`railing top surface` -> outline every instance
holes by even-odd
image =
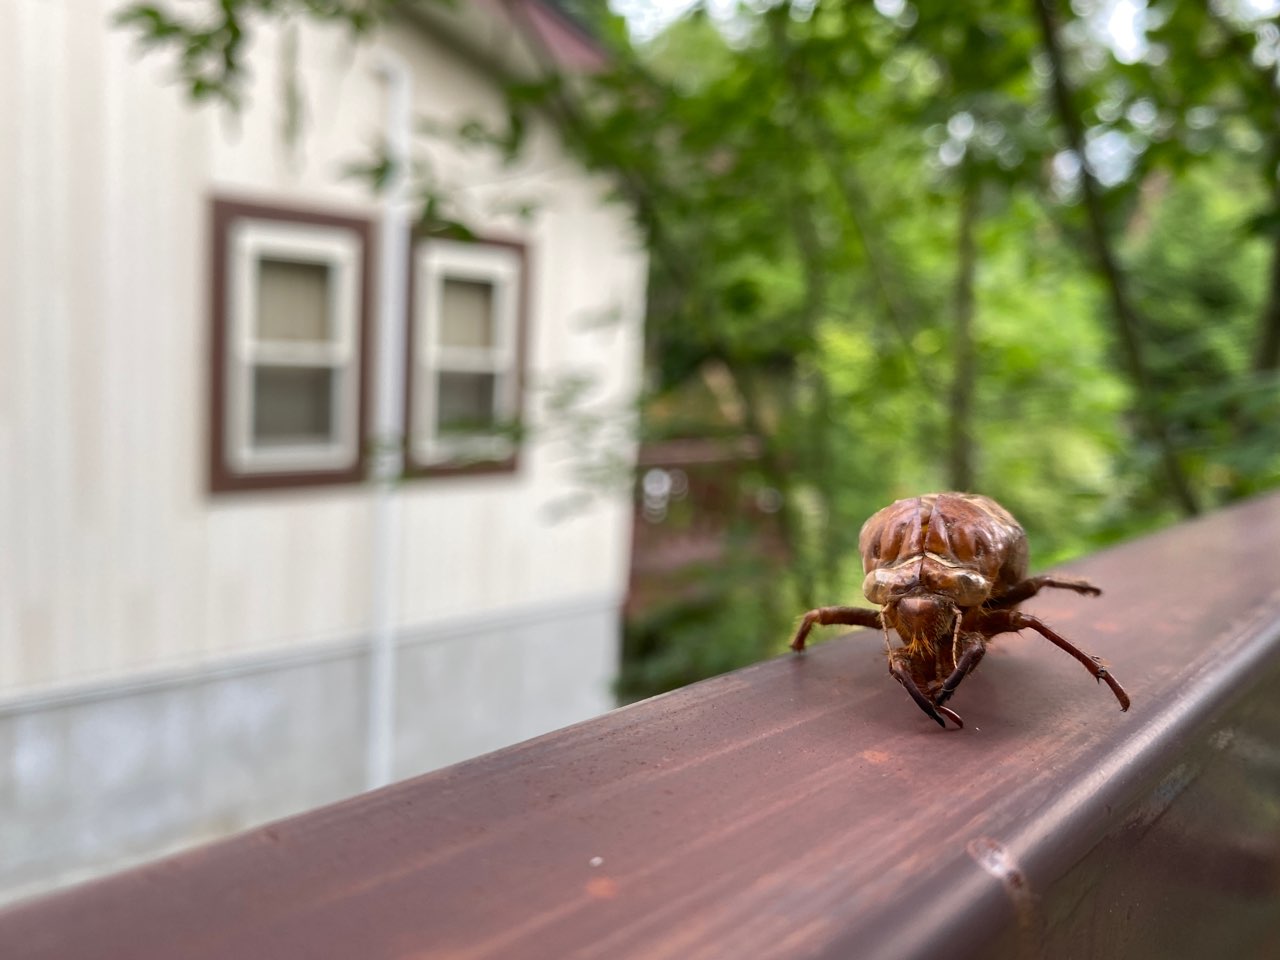
[[[1243,689],[1280,648],[1280,498],[1272,495],[1104,552],[1071,568],[1105,588],[1101,599],[1045,594],[1025,605],[1083,648],[1106,659],[1133,697],[1128,714],[1074,661],[1034,634],[1003,636],[952,701],[968,727],[941,731],[915,707],[885,671],[881,639],[863,632],[708,681],[502,751],[103,880],[11,908],[0,916],[0,941],[24,957],[206,958],[557,957],[641,958],[960,955],[1014,915],[1042,879],[1055,877],[1088,850],[1130,800],[1167,769],[1183,738]]]

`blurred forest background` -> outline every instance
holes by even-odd
[[[978,490],[1004,503],[1026,526],[1040,568],[1280,484],[1280,3],[1270,0],[965,0],[714,3],[638,40],[604,0],[557,3],[610,49],[610,66],[594,76],[559,76],[545,50],[541,77],[509,84],[510,125],[431,132],[518,157],[531,115],[547,117],[632,210],[652,253],[647,339],[648,392],[639,411],[644,449],[715,449],[697,468],[672,468],[644,455],[636,477],[638,542],[659,549],[711,539],[717,544],[651,576],[644,603],[632,604],[620,695],[633,700],[781,651],[797,615],[813,606],[860,601],[857,532],[868,515],[894,499],[941,488]],[[254,17],[339,19],[359,31],[415,0],[221,0],[181,16],[149,2],[127,6],[120,21],[146,42],[175,50],[192,96],[235,102]],[[449,215],[448,194],[419,169],[425,226],[466,233]],[[610,476],[609,457],[583,464],[584,475]],[[571,419],[573,389],[561,389],[557,408]],[[386,175],[376,159],[364,174]]]

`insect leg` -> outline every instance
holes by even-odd
[[[977,665],[985,654],[985,646],[980,640],[969,645],[957,662],[955,668],[940,687],[935,703],[940,707],[951,697],[960,683]]]
[[[814,625],[847,625],[880,628],[882,624],[878,611],[869,608],[852,606],[835,606],[813,609],[805,614],[790,645],[793,650],[799,652],[805,649],[807,637]]]
[[[980,621],[979,629],[990,635],[1006,632],[1013,632],[1023,628],[1033,629],[1082,663],[1097,681],[1106,683],[1124,711],[1130,708],[1130,699],[1121,685],[1110,673],[1098,658],[1085,653],[1050,628],[1036,617],[1017,611],[990,611]]]
[[[959,648],[963,618],[962,613],[958,607],[953,603],[951,607],[954,620],[954,624],[952,634],[952,649],[951,651],[953,664],[959,661]]]
[[[938,711],[951,720],[960,728],[964,728],[964,723],[962,719],[959,715],[949,708],[938,704],[936,707]]]
[[[988,600],[985,605],[989,609],[998,609],[1010,607],[1022,602],[1037,594],[1043,588],[1048,587],[1072,590],[1082,594],[1096,596],[1101,594],[1102,590],[1085,579],[1047,576],[1038,576],[1025,579],[1014,585],[1002,595]]]
[[[890,660],[890,673],[906,690],[919,707],[938,724],[945,729],[946,724],[938,710],[919,688],[912,677],[895,662]],[[952,711],[946,710],[947,715],[951,717],[957,725],[963,727],[963,721]]]

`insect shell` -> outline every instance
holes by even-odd
[[[938,493],[897,501],[874,514],[862,527],[859,542],[865,576],[862,587],[865,597],[880,608],[827,606],[806,613],[792,642],[792,649],[802,651],[813,625],[843,624],[878,628],[884,631],[890,674],[903,686],[922,711],[945,728],[944,716],[962,728],[963,720],[945,704],[985,654],[986,644],[998,634],[1031,628],[1079,661],[1097,681],[1106,683],[1124,711],[1131,705],[1127,693],[1096,657],[1084,653],[1037,618],[1019,611],[1016,606],[1048,586],[1090,595],[1102,592],[1086,580],[1049,576],[1027,577],[1028,549],[1026,533],[1010,513],[989,497],[965,493]],[[902,645],[894,647],[889,631],[896,631]]]

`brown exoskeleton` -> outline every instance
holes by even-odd
[[[1025,531],[1008,511],[986,496],[963,493],[938,493],[898,501],[874,514],[862,527],[859,543],[865,574],[863,593],[879,610],[850,606],[824,607],[806,612],[790,647],[802,652],[812,626],[839,624],[883,629],[890,672],[928,716],[945,728],[944,715],[963,728],[962,718],[944,704],[983,657],[988,642],[998,634],[1031,628],[1080,661],[1097,681],[1106,683],[1124,711],[1131,705],[1127,693],[1096,657],[1086,654],[1035,617],[1015,609],[1044,587],[1064,588],[1088,595],[1100,595],[1100,589],[1085,580],[1047,576],[1027,577],[1028,547]],[[893,648],[888,630],[895,630],[904,645]]]

